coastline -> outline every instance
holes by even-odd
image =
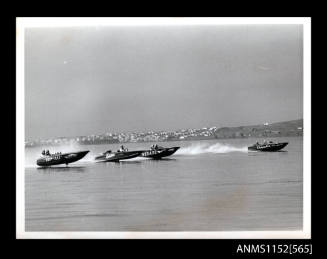
[[[75,143],[81,145],[95,145],[108,144],[131,143],[163,142],[178,141],[194,141],[199,140],[222,139],[258,138],[292,137],[296,137],[303,136],[303,119],[273,123],[268,123],[257,125],[218,128],[216,127],[196,129],[185,129],[167,132],[165,131],[154,131],[134,133],[108,133],[96,135],[72,137],[32,141],[25,143],[25,148],[40,146],[59,146],[65,144],[70,144]]]

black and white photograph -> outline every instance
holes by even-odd
[[[311,184],[310,35],[310,18],[90,18],[17,18],[17,175],[17,238],[177,238],[290,238],[307,239],[311,237]]]

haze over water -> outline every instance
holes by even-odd
[[[161,130],[169,131],[181,128],[222,127],[260,124],[266,122],[286,121],[303,117],[303,26],[299,24],[285,25],[252,25],[248,24],[236,25],[204,26],[152,26],[150,22],[148,26],[107,26],[32,28],[25,29],[25,135],[28,140],[66,136],[80,136],[110,132]]]
[[[91,150],[89,154],[83,159],[66,167],[37,168],[35,162],[43,147],[25,149],[25,185],[26,231],[220,231],[243,230],[302,230],[303,146],[302,137],[274,138],[278,142],[288,141],[289,143],[284,152],[248,152],[246,147],[260,139],[239,139],[171,142],[161,143],[165,146],[182,146],[173,156],[158,161],[141,158],[137,158],[117,163],[94,163],[93,159],[95,155],[108,149],[116,150],[120,145],[95,145],[48,148],[53,151]],[[153,143],[131,143],[125,145],[131,150],[148,148]]]

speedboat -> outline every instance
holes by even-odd
[[[146,150],[142,152],[140,156],[148,158],[157,159],[161,159],[162,157],[166,157],[171,155],[175,153],[180,147],[174,147],[166,148],[159,146],[156,145],[155,147],[151,147],[151,149],[150,150]]]
[[[251,151],[266,151],[270,152],[274,151],[278,151],[282,149],[289,144],[287,143],[289,142],[275,143],[271,141],[270,141],[268,142],[264,142],[263,144],[257,143],[253,145],[248,147],[248,150]]]
[[[126,149],[122,150],[117,150],[117,152],[113,152],[110,150],[107,151],[96,157],[95,158],[96,161],[101,162],[119,162],[120,160],[124,160],[134,158],[139,156],[142,152],[143,151],[129,151]]]
[[[55,165],[64,164],[69,165],[67,164],[75,162],[83,158],[89,151],[80,151],[78,152],[73,152],[61,154],[61,153],[48,154],[43,156],[36,161],[37,165],[39,166],[43,166],[43,167]]]

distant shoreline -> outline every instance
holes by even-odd
[[[42,140],[26,142],[24,147],[51,146],[58,146],[68,144],[91,145],[111,144],[130,143],[166,142],[177,141],[189,141],[219,139],[233,139],[256,138],[294,137],[303,136],[303,119],[273,123],[271,124],[267,123],[259,125],[232,127],[225,127],[219,128],[215,127],[196,129],[186,129],[174,131],[154,131],[135,133],[109,133],[97,135],[83,136]]]

